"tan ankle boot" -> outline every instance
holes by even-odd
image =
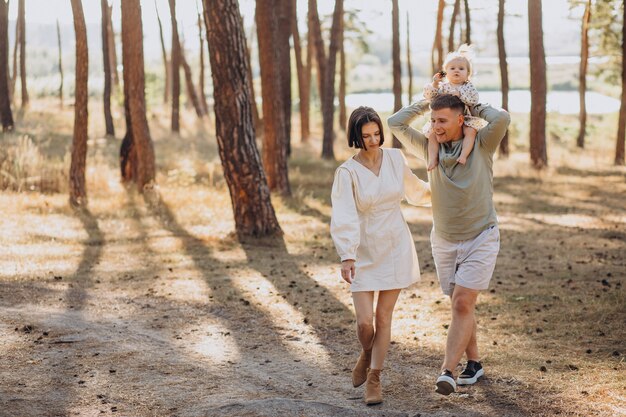
[[[352,381],[354,387],[358,387],[362,385],[366,381],[368,372],[370,366],[371,358],[371,350],[367,351],[362,350],[360,355],[355,366],[352,371]]]
[[[367,378],[365,392],[365,401],[367,405],[379,404],[383,402],[382,394],[382,390],[380,381],[380,377],[381,369],[370,369],[368,373]]]

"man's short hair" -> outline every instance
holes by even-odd
[[[430,110],[439,110],[447,108],[454,110],[456,110],[461,113],[464,113],[465,109],[465,105],[462,100],[458,97],[450,94],[441,94],[432,99],[430,106]]]

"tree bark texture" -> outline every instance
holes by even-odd
[[[113,5],[109,5],[108,10],[108,28],[107,32],[109,37],[109,59],[113,80],[114,86],[119,87],[119,80],[118,65],[116,45],[115,38],[115,34],[112,22],[112,17]]]
[[[56,24],[57,31],[58,51],[59,54],[58,59],[58,68],[60,76],[59,97],[60,103],[60,107],[63,107],[63,103],[64,97],[63,93],[64,85],[64,78],[62,60],[62,50],[61,33],[58,18]]]
[[[130,146],[136,153],[136,167],[132,169],[135,174],[134,180],[138,188],[142,192],[151,187],[155,179],[155,155],[146,117],[144,61],[142,20],[140,0],[125,0],[121,2],[122,32],[122,51],[124,88],[127,99],[128,114],[127,119],[130,123],[130,129],[132,133]],[[131,163],[135,161],[130,157]]]
[[[19,26],[21,20],[17,19],[15,27],[15,37],[13,51],[13,57],[12,70],[9,91],[11,100],[14,104],[15,94],[14,96],[18,72],[17,66],[18,60],[18,50],[20,34],[20,30]]]
[[[406,28],[407,38],[406,42],[407,62],[408,86],[408,102],[409,104],[413,102],[413,78],[411,54],[410,41],[410,22],[409,13],[407,10],[406,19]]]
[[[73,137],[69,178],[70,186],[70,205],[75,206],[84,206],[87,202],[85,172],[87,149],[88,123],[88,48],[86,27],[81,0],[71,0],[76,42],[75,101],[74,107],[75,111]]]
[[[392,29],[392,50],[393,72],[393,83],[394,105],[394,112],[398,111],[402,106],[401,64],[400,55],[399,17],[399,11],[398,0],[392,0],[392,21],[391,25]],[[401,148],[401,144],[395,136],[393,137],[392,146],[395,148]]]
[[[291,27],[292,4],[291,0],[280,0],[280,5],[277,9],[278,15],[278,31],[280,43],[286,45],[285,49],[279,47],[278,56],[278,61],[279,75],[284,86],[281,88],[283,109],[285,116],[285,130],[287,133],[285,146],[287,150],[287,155],[291,156],[291,110],[292,106],[291,95],[291,49],[289,40],[292,32]]]
[[[456,24],[459,17],[460,11],[460,0],[455,0],[452,15],[450,21],[449,33],[448,42],[448,51],[451,52],[455,50],[454,36],[455,32]]]
[[[622,85],[621,104],[619,113],[617,138],[616,140],[615,165],[624,165],[625,161],[625,151],[626,129],[626,5],[622,2],[623,17],[622,24]]]
[[[499,5],[497,21],[497,38],[499,59],[499,63],[501,79],[501,94],[502,108],[508,111],[508,102],[509,88],[508,71],[507,56],[505,47],[504,30],[505,4],[505,0],[499,0]],[[499,152],[501,156],[508,157],[509,153],[509,140],[508,129],[500,143]]]
[[[334,108],[335,86],[336,59],[339,46],[339,38],[341,26],[341,21],[343,18],[343,0],[336,0],[331,28],[328,58],[326,65],[324,79],[324,85],[322,97],[323,138],[322,149],[322,157],[325,159],[334,159],[334,151],[333,147],[334,141]]]
[[[20,49],[20,69],[21,91],[21,105],[23,108],[28,106],[29,102],[29,97],[27,88],[26,71],[26,46],[25,23],[25,0],[19,0],[18,5],[18,19],[20,23],[20,35],[19,39]]]
[[[321,31],[321,26],[317,6],[317,0],[308,0],[308,24],[314,48],[315,58],[317,65],[318,94],[321,102],[323,102],[324,86],[325,84],[324,79],[326,75],[326,70],[327,62],[324,42]]]
[[[589,24],[591,16],[591,0],[587,0],[585,4],[585,9],[581,26],[581,47],[579,71],[579,108],[580,106],[579,120],[580,126],[577,141],[577,146],[584,149],[587,117],[586,104],[586,80],[589,50],[588,35]]]
[[[0,78],[0,116],[2,124],[2,128],[3,132],[12,131],[14,128],[14,123],[11,108],[11,103],[9,89],[9,78],[8,74],[9,62],[8,54],[9,50],[8,29],[8,5],[4,0],[0,0],[0,74],[4,74]]]
[[[340,23],[341,23],[339,46],[340,67],[339,72],[339,85],[338,90],[339,112],[339,126],[345,133],[347,125],[347,113],[345,100],[346,92],[346,67],[345,44],[345,16],[343,16]]]
[[[470,11],[469,0],[464,0],[465,23],[465,42],[467,45],[471,45],[471,20]]]
[[[436,28],[435,36],[432,49],[431,56],[432,73],[434,74],[442,69],[443,59],[443,46],[442,33],[443,19],[445,4],[445,0],[439,0],[438,5]]]
[[[163,103],[169,103],[169,96],[171,89],[171,62],[168,60],[167,55],[164,39],[162,23],[156,2],[155,0],[155,7],[159,29],[160,40],[162,56],[164,67],[165,81]]]
[[[542,15],[542,0],[528,0],[529,36],[530,74],[531,104],[530,125],[530,154],[532,166],[537,169],[547,166],[546,131],[546,103],[547,87],[545,54],[543,42]]]
[[[289,88],[289,83],[282,77],[281,66],[283,59],[282,55],[285,51],[289,52],[289,32],[285,35],[285,31],[280,28],[279,14],[284,2],[290,3],[292,0],[281,0],[277,2],[273,0],[256,0],[256,20],[262,88],[262,102],[264,126],[263,145],[263,164],[270,190],[286,195],[290,194],[287,165],[287,147],[289,139],[289,118],[290,114],[286,112],[285,99],[286,94],[284,90]]]
[[[201,118],[204,116],[204,112],[194,85],[193,80],[191,68],[189,64],[186,59],[182,45],[179,47],[180,51],[181,65],[182,65],[185,78],[186,88],[188,97],[192,104],[198,117]]]
[[[200,52],[199,73],[199,89],[198,93],[200,97],[200,103],[202,107],[204,115],[208,115],[208,105],[205,92],[205,68],[204,45],[203,26],[202,22],[202,18],[200,13],[198,13],[198,18],[197,22],[198,26]]]
[[[296,63],[296,68],[298,81],[300,120],[301,142],[307,142],[310,134],[310,122],[309,118],[310,108],[310,78],[311,74],[310,69],[310,49],[307,41],[307,60],[305,65],[302,56],[302,50],[298,25],[297,16],[297,0],[292,0],[292,32],[294,47],[294,52]]]
[[[180,132],[180,72],[181,56],[179,36],[176,15],[176,4],[175,0],[169,0],[170,13],[171,17],[172,37],[171,60],[172,82],[172,99],[171,122],[171,128],[172,132]]]
[[[109,19],[108,14],[108,0],[101,0],[101,5],[102,21],[101,21],[103,61],[104,73],[104,87],[103,96],[104,112],[106,135],[113,137],[115,136],[114,127],[111,111],[111,85],[112,81],[109,57],[109,46],[108,23]]]
[[[256,145],[252,112],[251,94],[249,80],[249,62],[242,20],[236,0],[204,0],[207,30],[207,40],[214,88],[216,131],[217,143],[226,181],[230,192],[233,208],[236,230],[239,237],[273,235],[282,233],[271,202],[269,189]]]

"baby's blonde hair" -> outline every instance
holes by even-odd
[[[473,59],[473,45],[464,44],[459,47],[458,51],[451,52],[447,54],[445,59],[443,63],[443,68],[444,70],[451,61],[458,59],[463,59],[467,62],[468,68],[468,79],[470,79],[473,72],[472,57]]]

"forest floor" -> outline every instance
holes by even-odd
[[[501,251],[490,289],[478,298],[479,342],[487,375],[478,383],[445,398],[434,393],[434,380],[441,364],[450,315],[449,302],[438,287],[429,244],[431,209],[406,206],[402,209],[413,233],[422,270],[422,281],[401,293],[393,322],[393,340],[383,374],[384,404],[367,408],[362,402],[363,388],[352,388],[349,373],[359,353],[353,308],[348,287],[339,278],[337,257],[329,235],[329,195],[335,164],[319,160],[316,146],[295,144],[290,170],[293,197],[272,197],[284,234],[283,238],[236,240],[228,192],[221,177],[212,130],[189,119],[179,138],[167,133],[167,115],[152,114],[151,125],[158,161],[161,204],[154,207],[120,184],[116,163],[119,139],[91,139],[88,162],[89,210],[70,210],[64,179],[30,182],[35,191],[0,192],[0,410],[2,416],[381,416],[626,416],[626,169],[613,167],[611,151],[578,150],[551,137],[550,167],[538,173],[529,168],[527,152],[517,151],[508,159],[496,160],[494,188],[501,233]],[[15,145],[29,161],[57,157],[66,167],[71,134],[71,108],[61,112],[36,105],[21,121],[23,127],[4,141]],[[426,177],[422,162],[409,158],[418,175]],[[342,140],[336,141],[341,159],[348,155]],[[37,191],[51,182],[58,192]],[[19,145],[27,133],[33,142]]]

